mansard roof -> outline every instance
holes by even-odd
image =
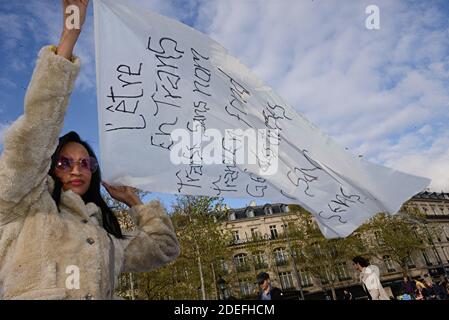
[[[416,200],[449,200],[449,193],[440,192],[440,193],[435,192],[423,191],[412,197],[411,201]]]

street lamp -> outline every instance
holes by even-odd
[[[222,294],[223,300],[226,300],[225,289],[226,291],[226,282],[220,275],[217,281],[217,285],[220,290],[221,294]]]

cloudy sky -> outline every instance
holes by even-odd
[[[128,0],[151,10],[178,20],[201,31],[220,43],[288,101],[298,111],[354,154],[376,163],[417,175],[432,178],[431,191],[449,191],[449,2],[444,0],[413,1],[387,0],[354,1],[320,0]],[[62,21],[60,0],[0,0],[0,123],[0,138],[8,126],[23,112],[23,97],[33,69],[37,52],[44,45],[58,42]],[[64,132],[71,130],[79,131],[98,151],[98,133],[96,108],[94,39],[92,10],[90,10],[82,36],[75,50],[82,60],[83,65],[65,122]],[[368,16],[365,10],[368,5],[376,5],[380,11],[380,30],[367,30],[365,22]],[[167,205],[173,199],[170,195],[153,194]],[[233,206],[241,206],[248,202],[226,199]]]

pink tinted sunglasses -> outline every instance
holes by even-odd
[[[98,164],[97,160],[93,157],[85,158],[78,161],[74,161],[74,160],[68,157],[61,156],[57,162],[55,168],[58,170],[66,172],[70,171],[77,163],[82,171],[89,171],[93,174],[98,168]]]

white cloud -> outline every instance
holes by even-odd
[[[23,37],[23,26],[21,20],[21,16],[13,14],[8,14],[0,13],[0,33],[3,37],[1,45],[2,48],[8,50],[14,50],[18,45],[20,41]]]
[[[387,160],[385,164],[394,168],[416,175],[430,177],[432,181],[430,188],[436,191],[441,191],[448,192],[449,188],[449,135],[441,137],[434,141],[429,145],[413,151],[412,153],[413,147],[409,145],[410,149],[400,148],[390,156],[391,159]]]
[[[15,89],[17,86],[17,84],[11,80],[7,78],[0,77],[0,87],[7,89]],[[1,114],[1,109],[0,112]]]
[[[430,135],[434,132],[433,131],[432,127],[428,124],[424,125],[422,128],[421,127],[418,131],[419,134],[424,135]]]
[[[198,25],[229,50],[300,112],[351,151],[375,162],[434,179],[431,187],[449,189],[448,151],[449,145],[443,143],[449,136],[449,126],[440,124],[449,122],[449,23],[444,15],[436,6],[396,1],[375,1],[380,8],[381,30],[373,31],[365,29],[365,8],[371,1],[348,1],[343,4],[339,1],[296,1],[292,0],[232,1],[210,1],[202,7],[203,17],[198,21]]]
[[[19,57],[18,59],[12,60],[9,65],[10,67],[13,71],[22,71],[26,69],[27,65],[22,61],[21,61]]]

